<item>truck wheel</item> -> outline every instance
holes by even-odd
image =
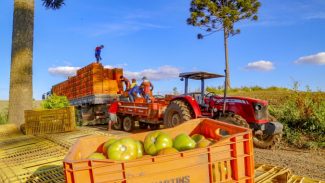
[[[156,130],[160,128],[160,124],[149,124],[150,129],[152,130]]]
[[[117,122],[112,125],[113,129],[117,130],[121,130],[122,128],[122,120],[118,115],[117,118]]]
[[[224,116],[218,117],[217,120],[232,124],[239,126],[240,126],[244,127],[249,128],[249,126],[246,120],[239,115],[233,114],[227,114]]]
[[[139,128],[142,129],[147,129],[148,128],[148,124],[143,122],[139,122]]]
[[[178,100],[175,100],[170,103],[165,111],[164,118],[164,123],[165,127],[170,128],[178,125],[184,122],[185,121],[192,119],[189,107],[182,101]]]
[[[127,116],[125,118],[124,116],[123,123],[123,130],[127,132],[129,132],[133,130],[135,125],[134,120],[131,118],[133,117]]]
[[[276,134],[274,135],[267,135],[257,136],[257,135],[253,137],[253,142],[254,146],[263,149],[272,149],[276,147],[280,142],[282,137],[282,134]]]

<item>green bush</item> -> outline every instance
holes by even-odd
[[[285,132],[284,136],[288,143],[295,145],[299,147],[311,148],[320,147],[324,147],[325,135],[324,136],[325,126],[325,101],[324,97],[321,93],[305,92],[299,92],[297,91],[292,93],[290,97],[280,105],[270,106],[270,113],[276,117],[279,121],[285,125]]]
[[[8,111],[9,110],[5,109],[4,110],[0,112],[0,124],[6,124],[8,121]]]
[[[41,104],[42,108],[45,109],[57,109],[69,106],[70,105],[68,100],[66,96],[62,96],[52,95],[47,98],[47,99],[42,101]]]

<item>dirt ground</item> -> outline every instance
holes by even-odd
[[[291,169],[295,175],[304,176],[320,180],[325,180],[325,149],[319,150],[307,150],[285,147],[280,147],[279,149],[273,150],[269,150],[259,149],[255,148],[255,162],[261,164],[269,164],[282,167],[287,167]]]

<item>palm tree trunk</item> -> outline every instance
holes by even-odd
[[[229,68],[228,53],[228,40],[229,34],[225,28],[224,29],[224,39],[225,55],[225,63],[226,69],[225,67],[226,71],[226,88],[229,89],[230,89],[230,73]]]
[[[24,110],[32,109],[32,101],[33,103],[32,94],[32,72],[33,50],[34,9],[34,0],[14,0],[14,13],[13,24],[12,47],[11,61],[10,82],[9,107],[9,117],[8,121],[17,125],[24,123]]]

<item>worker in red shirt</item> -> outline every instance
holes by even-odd
[[[122,104],[119,103],[119,101],[118,97],[115,97],[113,100],[113,101],[110,105],[108,109],[109,118],[108,127],[109,132],[111,129],[112,124],[117,123],[117,116],[118,106]]]
[[[150,99],[151,92],[153,91],[154,87],[152,83],[147,79],[148,78],[144,76],[142,79],[143,81],[140,86],[140,89],[141,87],[143,91],[143,95],[147,103],[150,103],[151,102]]]

